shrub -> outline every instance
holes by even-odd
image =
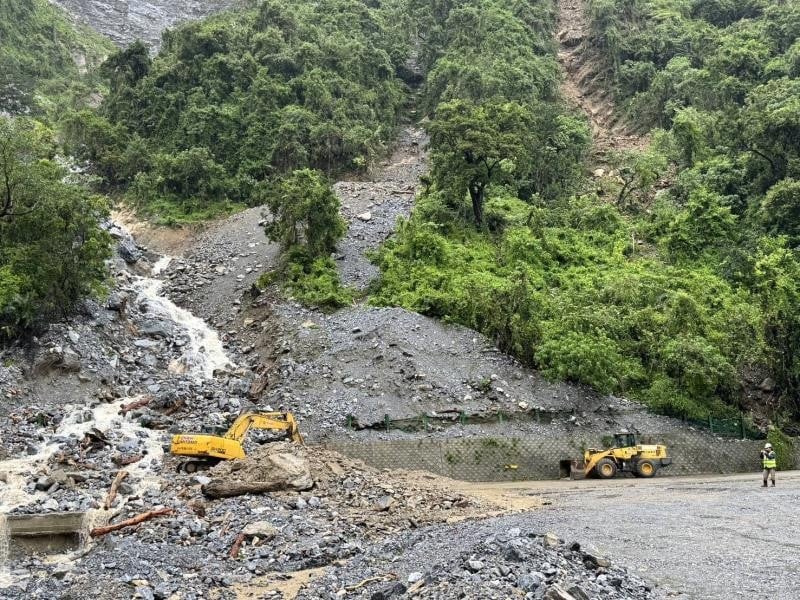
[[[292,297],[306,306],[315,307],[327,310],[333,310],[351,305],[354,299],[354,292],[342,286],[340,282],[338,270],[334,261],[330,257],[318,258],[310,261],[296,256],[284,267],[283,284],[286,291]]]

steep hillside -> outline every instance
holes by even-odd
[[[76,26],[64,12],[43,0],[4,0],[0,6],[0,112],[21,112],[63,109],[77,99],[85,99],[97,85],[97,80],[91,74],[92,68],[98,65],[113,48],[109,42],[87,28]]]
[[[797,206],[800,201],[800,45],[800,7],[797,3],[748,0],[737,4],[681,0],[628,2],[615,0],[593,0],[588,3],[591,33],[585,44],[585,56],[605,64],[605,74],[628,118],[643,130],[652,129],[655,141],[648,160],[657,159],[675,174],[675,183],[663,192],[647,222],[649,240],[668,249],[670,262],[692,270],[714,272],[742,296],[750,295],[759,327],[748,352],[750,359],[735,369],[749,405],[771,404],[774,416],[783,409],[798,412],[797,393],[800,389],[798,288],[800,229]],[[642,209],[641,203],[633,202],[631,208]]]
[[[382,251],[378,260],[384,275],[372,301],[384,305],[398,305],[483,331],[509,352],[553,378],[570,380],[644,400],[660,412],[697,419],[752,407],[758,417],[781,418],[784,407],[792,410],[793,368],[780,357],[793,356],[795,284],[773,288],[774,282],[797,272],[794,255],[779,238],[757,241],[762,224],[747,219],[731,205],[733,180],[720,181],[721,169],[742,176],[748,171],[718,163],[682,175],[668,194],[657,194],[665,176],[680,168],[681,139],[705,147],[702,121],[688,121],[676,136],[655,135],[651,148],[629,132],[615,113],[611,95],[600,92],[606,66],[621,63],[614,50],[631,46],[619,33],[625,23],[638,32],[638,40],[654,35],[653,47],[667,40],[648,30],[648,22],[626,13],[627,3],[585,5],[566,0],[559,4],[561,60],[567,71],[563,100],[587,111],[595,144],[612,168],[598,171],[594,180],[583,178],[588,137],[584,124],[562,108],[557,76],[549,76],[555,61],[556,20],[547,3],[460,2],[449,5],[444,27],[426,38],[433,46],[425,54],[434,57],[427,85],[431,115],[431,185],[419,200],[412,217]],[[749,128],[788,148],[774,166],[793,165],[792,124],[776,122],[788,111],[777,109],[770,123],[738,125],[740,132]],[[774,203],[786,206],[794,188],[786,181],[771,194]],[[746,114],[767,109],[765,88]],[[709,123],[708,136],[733,129]],[[604,45],[596,38],[604,25],[610,24]],[[731,239],[743,241],[747,251],[732,250]],[[753,143],[751,157],[770,153]],[[785,384],[777,394],[770,375]],[[779,89],[787,93],[792,85],[781,79]],[[653,28],[661,17],[654,5]],[[616,21],[602,18],[617,9]],[[784,404],[773,402],[782,392]]]
[[[404,85],[397,73],[409,54],[408,37],[400,4],[388,2],[376,9],[356,0],[325,0],[314,5],[301,1],[260,3],[257,8],[229,12],[167,32],[161,52],[151,61],[146,48],[139,43],[113,55],[102,68],[111,88],[99,111],[71,116],[67,129],[71,151],[90,162],[109,188],[127,192],[127,199],[143,212],[168,223],[201,219],[248,205],[262,204],[275,195],[269,184],[295,170],[310,167],[330,175],[344,170],[363,171],[386,150],[395,133],[398,115],[406,97]]]
[[[124,47],[137,40],[141,40],[154,50],[160,46],[161,35],[164,30],[192,20],[197,20],[240,3],[241,0],[122,0],[112,2],[107,2],[100,0],[50,0],[55,4],[66,10],[81,22],[110,38],[116,45]]]

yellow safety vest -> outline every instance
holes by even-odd
[[[765,453],[762,460],[764,469],[775,469],[777,466],[776,457],[773,451],[769,453]]]

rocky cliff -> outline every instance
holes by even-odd
[[[160,44],[161,33],[166,29],[186,21],[199,19],[237,4],[237,0],[54,0],[50,1],[63,8],[77,19],[109,37],[119,46],[125,46],[137,39],[141,39],[155,50]]]

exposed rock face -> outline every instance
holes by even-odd
[[[115,43],[120,46],[125,46],[138,39],[142,40],[155,51],[160,45],[161,33],[166,29],[186,21],[196,20],[238,4],[238,0],[54,0],[50,1],[61,7],[76,18],[109,37]]]

